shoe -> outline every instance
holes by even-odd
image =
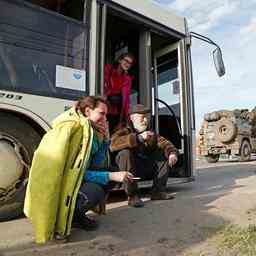
[[[68,242],[68,238],[70,238],[66,235],[62,235],[58,233],[55,233],[54,235],[54,239],[56,243],[67,243]]]
[[[144,202],[139,198],[140,197],[136,195],[134,196],[129,196],[128,199],[128,205],[133,207],[140,208],[138,207],[142,207],[144,206]]]
[[[153,192],[151,196],[151,200],[170,200],[175,198],[174,196],[169,194],[166,192]]]
[[[98,227],[99,226],[97,221],[91,218],[90,218],[86,215],[85,215],[77,222],[75,223],[78,224],[78,227],[87,231],[92,231],[97,229]]]

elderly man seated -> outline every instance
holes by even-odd
[[[129,172],[143,180],[148,180],[153,179],[153,187],[152,189],[151,200],[166,200],[174,198],[165,191],[170,169],[177,161],[177,150],[172,143],[154,132],[148,129],[149,120],[148,115],[150,111],[140,104],[138,104],[131,107],[130,114],[130,126],[121,129],[115,132],[112,137],[111,140],[110,150],[117,153],[115,160],[120,170]],[[128,205],[135,207],[144,207],[144,202],[140,199],[138,186],[136,181],[134,178],[133,182],[125,182],[125,190],[128,196]]]

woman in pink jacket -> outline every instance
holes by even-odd
[[[113,65],[111,64],[106,64],[104,71],[104,94],[107,98],[110,104],[110,108],[108,118],[110,125],[110,132],[121,127],[125,125],[128,119],[129,110],[130,104],[130,97],[131,91],[132,77],[128,73],[128,71],[134,63],[135,59],[133,55],[129,53],[124,53],[119,56]]]

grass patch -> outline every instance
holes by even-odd
[[[201,231],[204,237],[209,237],[214,235],[217,234],[222,231],[225,227],[224,225],[221,225],[217,226],[204,226],[200,227],[200,231]]]
[[[256,226],[254,225],[250,225],[246,228],[243,228],[236,225],[230,225],[219,231],[216,237],[216,241],[218,248],[218,255],[229,255],[250,256],[255,256],[256,254]]]

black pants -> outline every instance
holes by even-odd
[[[166,190],[166,186],[168,178],[170,168],[167,161],[162,152],[156,151],[149,153],[139,153],[134,151],[130,149],[124,149],[119,152],[116,157],[116,163],[121,171],[129,171],[135,176],[141,177],[141,179],[146,180],[153,180],[153,185],[152,192],[161,192]],[[138,187],[137,182],[128,182],[124,184],[125,190],[128,196],[132,196],[138,194]]]
[[[109,122],[109,130],[111,136],[115,131],[115,129],[119,123],[120,119],[120,115],[109,115],[108,114],[107,119]]]
[[[94,183],[83,183],[81,186],[77,197],[75,211],[74,216],[74,220],[79,222],[84,216],[86,212],[92,209],[105,200],[106,192],[107,194],[107,189],[104,187],[98,184]]]

